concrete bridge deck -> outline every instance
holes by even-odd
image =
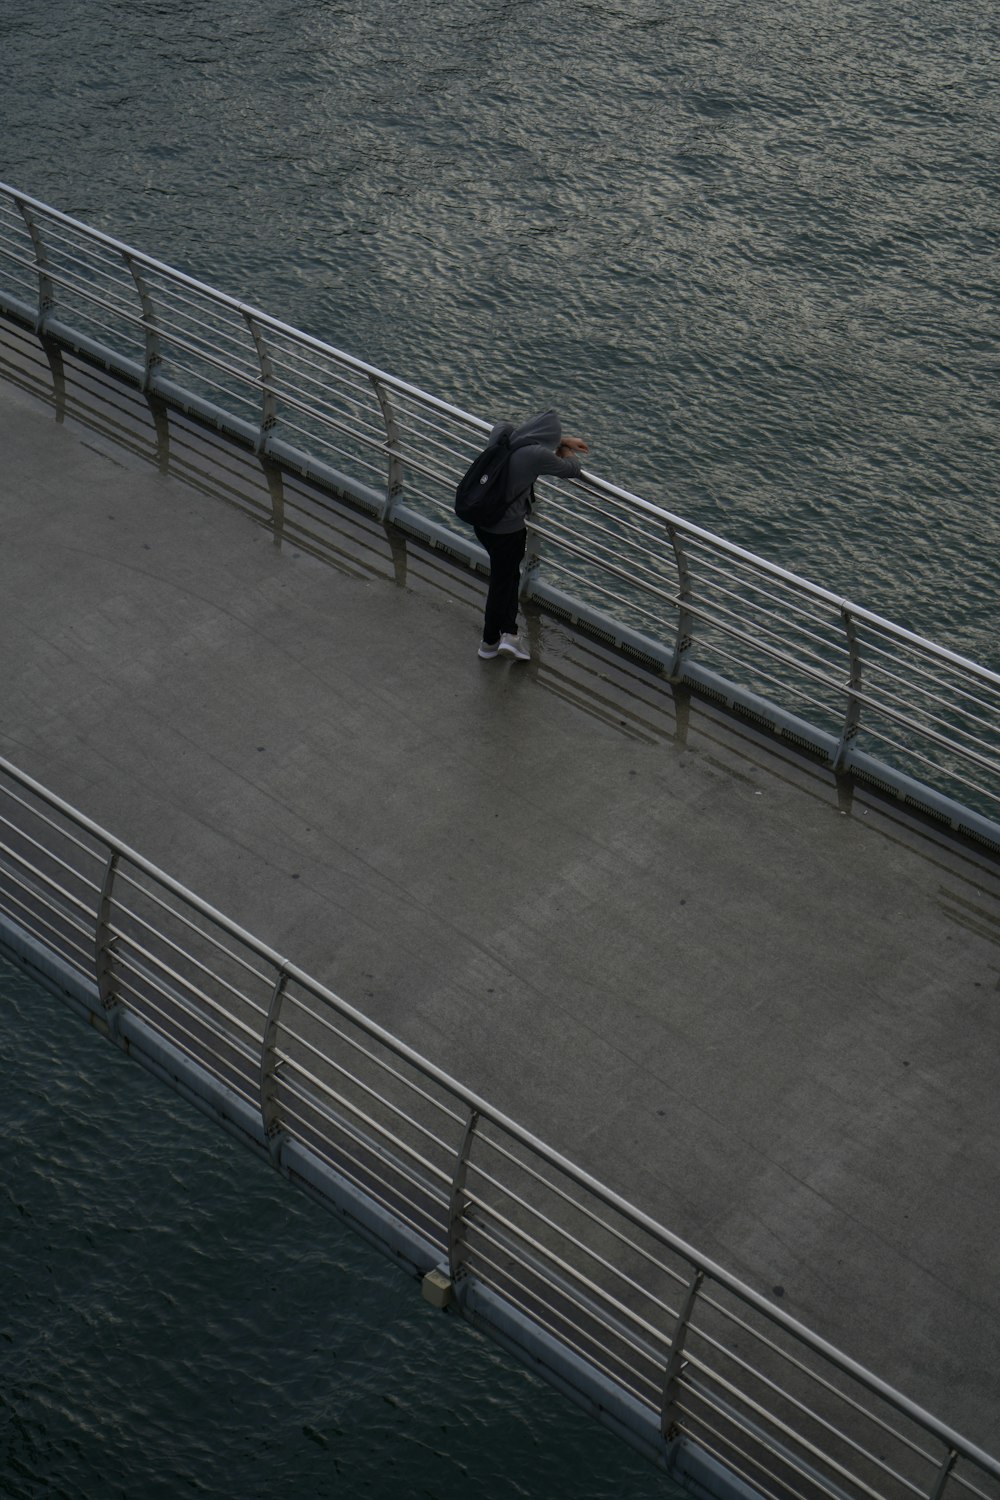
[[[988,1450],[1000,1449],[1000,1291],[996,1271],[1000,1216],[1000,869],[997,862],[855,789],[555,622],[535,615],[527,624],[535,659],[526,668],[475,657],[483,582],[347,509],[323,561],[240,514],[274,506],[277,482],[253,457],[67,359],[51,368],[35,340],[0,324],[0,751],[591,1172]],[[67,1022],[67,1046],[97,1045]]]

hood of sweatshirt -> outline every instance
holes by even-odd
[[[511,436],[511,447],[520,447],[535,443],[555,451],[561,440],[561,422],[555,410],[549,409],[530,418],[519,426],[515,428]]]

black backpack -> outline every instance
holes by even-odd
[[[497,522],[509,506],[508,475],[511,452],[509,432],[503,432],[477,456],[457,486],[454,505],[455,514],[469,525],[489,527]]]

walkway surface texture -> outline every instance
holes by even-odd
[[[476,658],[483,581],[349,513],[325,561],[255,525],[240,509],[274,495],[257,460],[177,418],[154,420],[143,400],[70,363],[53,373],[34,341],[0,328],[0,693],[3,754],[534,1132],[991,1452],[1000,1449],[1000,1287],[996,1273],[1000,1225],[1000,869],[985,855],[962,849],[733,722],[542,616],[528,621],[534,659],[527,667]],[[82,1056],[99,1043],[67,1015],[65,1042]]]

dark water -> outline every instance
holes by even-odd
[[[702,0],[698,4],[636,0],[406,4],[393,0],[188,0],[182,4],[108,0],[0,0],[4,175],[22,188],[484,416],[554,401],[594,443],[594,470],[995,666],[998,543],[997,330],[1000,8],[991,0]]]
[[[662,1500],[678,1493],[661,1474],[468,1327],[422,1303],[418,1286],[84,1026],[66,1007],[0,960],[0,1058],[4,1149],[0,1156],[0,1239],[4,1280],[0,1305],[0,1494],[7,1500],[173,1500],[187,1494],[239,1500],[321,1500],[354,1496],[564,1500],[602,1500],[609,1495]]]

